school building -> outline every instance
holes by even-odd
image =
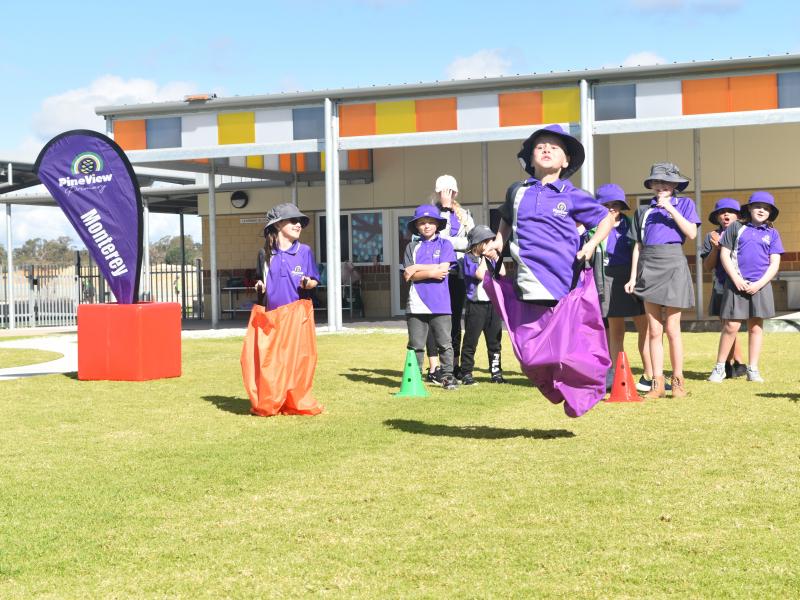
[[[361,275],[361,297],[367,318],[383,318],[403,313],[404,288],[398,267],[407,238],[405,225],[415,206],[429,200],[436,177],[447,172],[459,180],[459,201],[473,213],[476,223],[497,221],[492,212],[503,200],[508,184],[526,177],[515,156],[522,142],[537,126],[558,122],[582,140],[588,157],[573,183],[591,191],[603,183],[614,182],[625,188],[632,206],[650,198],[643,184],[652,162],[673,161],[692,181],[685,193],[695,199],[704,222],[697,241],[687,241],[684,251],[695,275],[700,242],[711,226],[706,219],[716,200],[727,195],[744,203],[754,189],[769,189],[781,211],[777,224],[786,249],[775,294],[778,310],[800,309],[800,162],[796,148],[800,135],[800,55],[778,56],[364,88],[223,98],[199,94],[179,102],[99,107],[96,112],[106,118],[109,131],[135,164],[198,173],[194,185],[179,186],[194,197],[203,220],[204,268],[208,270],[206,306],[213,309],[212,319],[225,318],[252,298],[238,287],[251,275],[262,235],[265,212],[278,203],[294,202],[313,219],[300,240],[310,245],[326,270],[326,287],[320,302],[336,308],[327,314],[331,328],[341,328],[341,307],[347,315],[349,289],[331,284],[342,279],[341,264],[326,260],[339,246],[343,260],[352,261]],[[696,292],[700,310],[696,316],[704,317],[710,287],[708,274],[701,274],[703,283]],[[162,199],[151,195],[152,204],[181,194],[166,187]]]

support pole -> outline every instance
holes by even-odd
[[[151,286],[151,274],[149,232],[149,202],[146,197],[142,199],[143,207],[143,255],[141,279],[144,285],[140,287],[140,295],[146,301],[153,301]]]
[[[341,330],[341,316],[340,235],[340,212],[338,204],[338,145],[337,138],[338,128],[335,122],[335,108],[333,102],[327,97],[324,104],[325,145],[326,227],[327,307],[328,330],[332,332]]]
[[[291,154],[291,166],[293,179],[292,183],[291,194],[291,201],[294,206],[298,206],[298,187],[297,164],[297,159],[296,154]]]
[[[212,158],[210,162],[208,201],[209,199],[209,260],[211,292],[211,325],[212,329],[218,328],[219,312],[219,286],[217,270],[216,225],[215,166]]]
[[[179,213],[180,240],[181,248],[181,296],[182,318],[187,319],[186,294],[186,263],[185,240],[184,213],[182,209]]]
[[[7,264],[7,290],[6,295],[8,306],[9,329],[16,329],[16,323],[15,304],[13,282],[14,267],[13,262],[13,249],[11,219],[11,204],[5,204]]]
[[[703,266],[701,254],[702,250],[703,239],[702,224],[697,228],[697,235],[695,239],[695,288],[696,320],[704,320]],[[695,190],[695,202],[697,214],[699,215],[703,214],[702,205],[701,164],[701,146],[700,131],[694,128],[693,133],[694,182]]]
[[[488,142],[481,142],[481,157],[482,179],[482,200],[483,222],[487,227],[490,223],[489,194],[489,177],[488,154]]]
[[[580,139],[585,151],[585,160],[580,172],[581,174],[581,187],[593,194],[594,192],[594,161],[593,138],[593,122],[594,118],[593,105],[592,88],[587,80],[580,80]]]

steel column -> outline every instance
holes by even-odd
[[[585,151],[585,159],[581,171],[581,187],[593,194],[594,192],[594,159],[593,136],[593,123],[594,119],[593,108],[592,88],[586,79],[580,81],[580,138]]]
[[[213,159],[210,159],[210,166],[208,194],[209,226],[209,259],[211,294],[211,325],[212,329],[218,328],[219,314],[219,286],[217,270],[216,223],[216,207],[215,190],[216,186],[215,177],[215,168]]]
[[[697,229],[697,235],[695,239],[695,264],[696,272],[695,276],[696,314],[696,320],[704,319],[703,267],[701,254],[703,242],[702,219],[700,224]],[[694,128],[693,133],[694,182],[695,190],[695,202],[697,214],[703,215],[702,204],[701,165],[701,146],[700,131]]]

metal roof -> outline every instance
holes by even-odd
[[[220,98],[212,97],[203,101],[179,101],[141,104],[100,106],[95,109],[96,114],[109,118],[130,118],[150,116],[183,114],[213,110],[243,110],[266,106],[287,105],[320,104],[326,98],[347,102],[353,102],[406,97],[418,97],[491,90],[505,90],[534,87],[553,87],[573,85],[582,80],[601,83],[640,81],[678,76],[693,77],[718,73],[733,74],[746,74],[765,70],[800,69],[800,53],[774,56],[752,57],[640,66],[594,69],[461,80],[439,81],[425,83],[378,86]]]

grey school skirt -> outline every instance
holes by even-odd
[[[720,318],[727,320],[745,320],[751,318],[770,318],[775,316],[774,300],[771,281],[753,295],[747,294],[736,289],[731,281],[727,281],[720,308]]]
[[[694,289],[688,264],[680,244],[659,244],[642,247],[638,262],[637,277],[634,293],[644,301],[672,308],[688,309],[694,307]]]
[[[603,317],[632,317],[644,314],[644,308],[642,302],[635,295],[627,293],[624,288],[625,284],[630,280],[631,265],[609,265],[604,267],[602,271],[601,308]]]

